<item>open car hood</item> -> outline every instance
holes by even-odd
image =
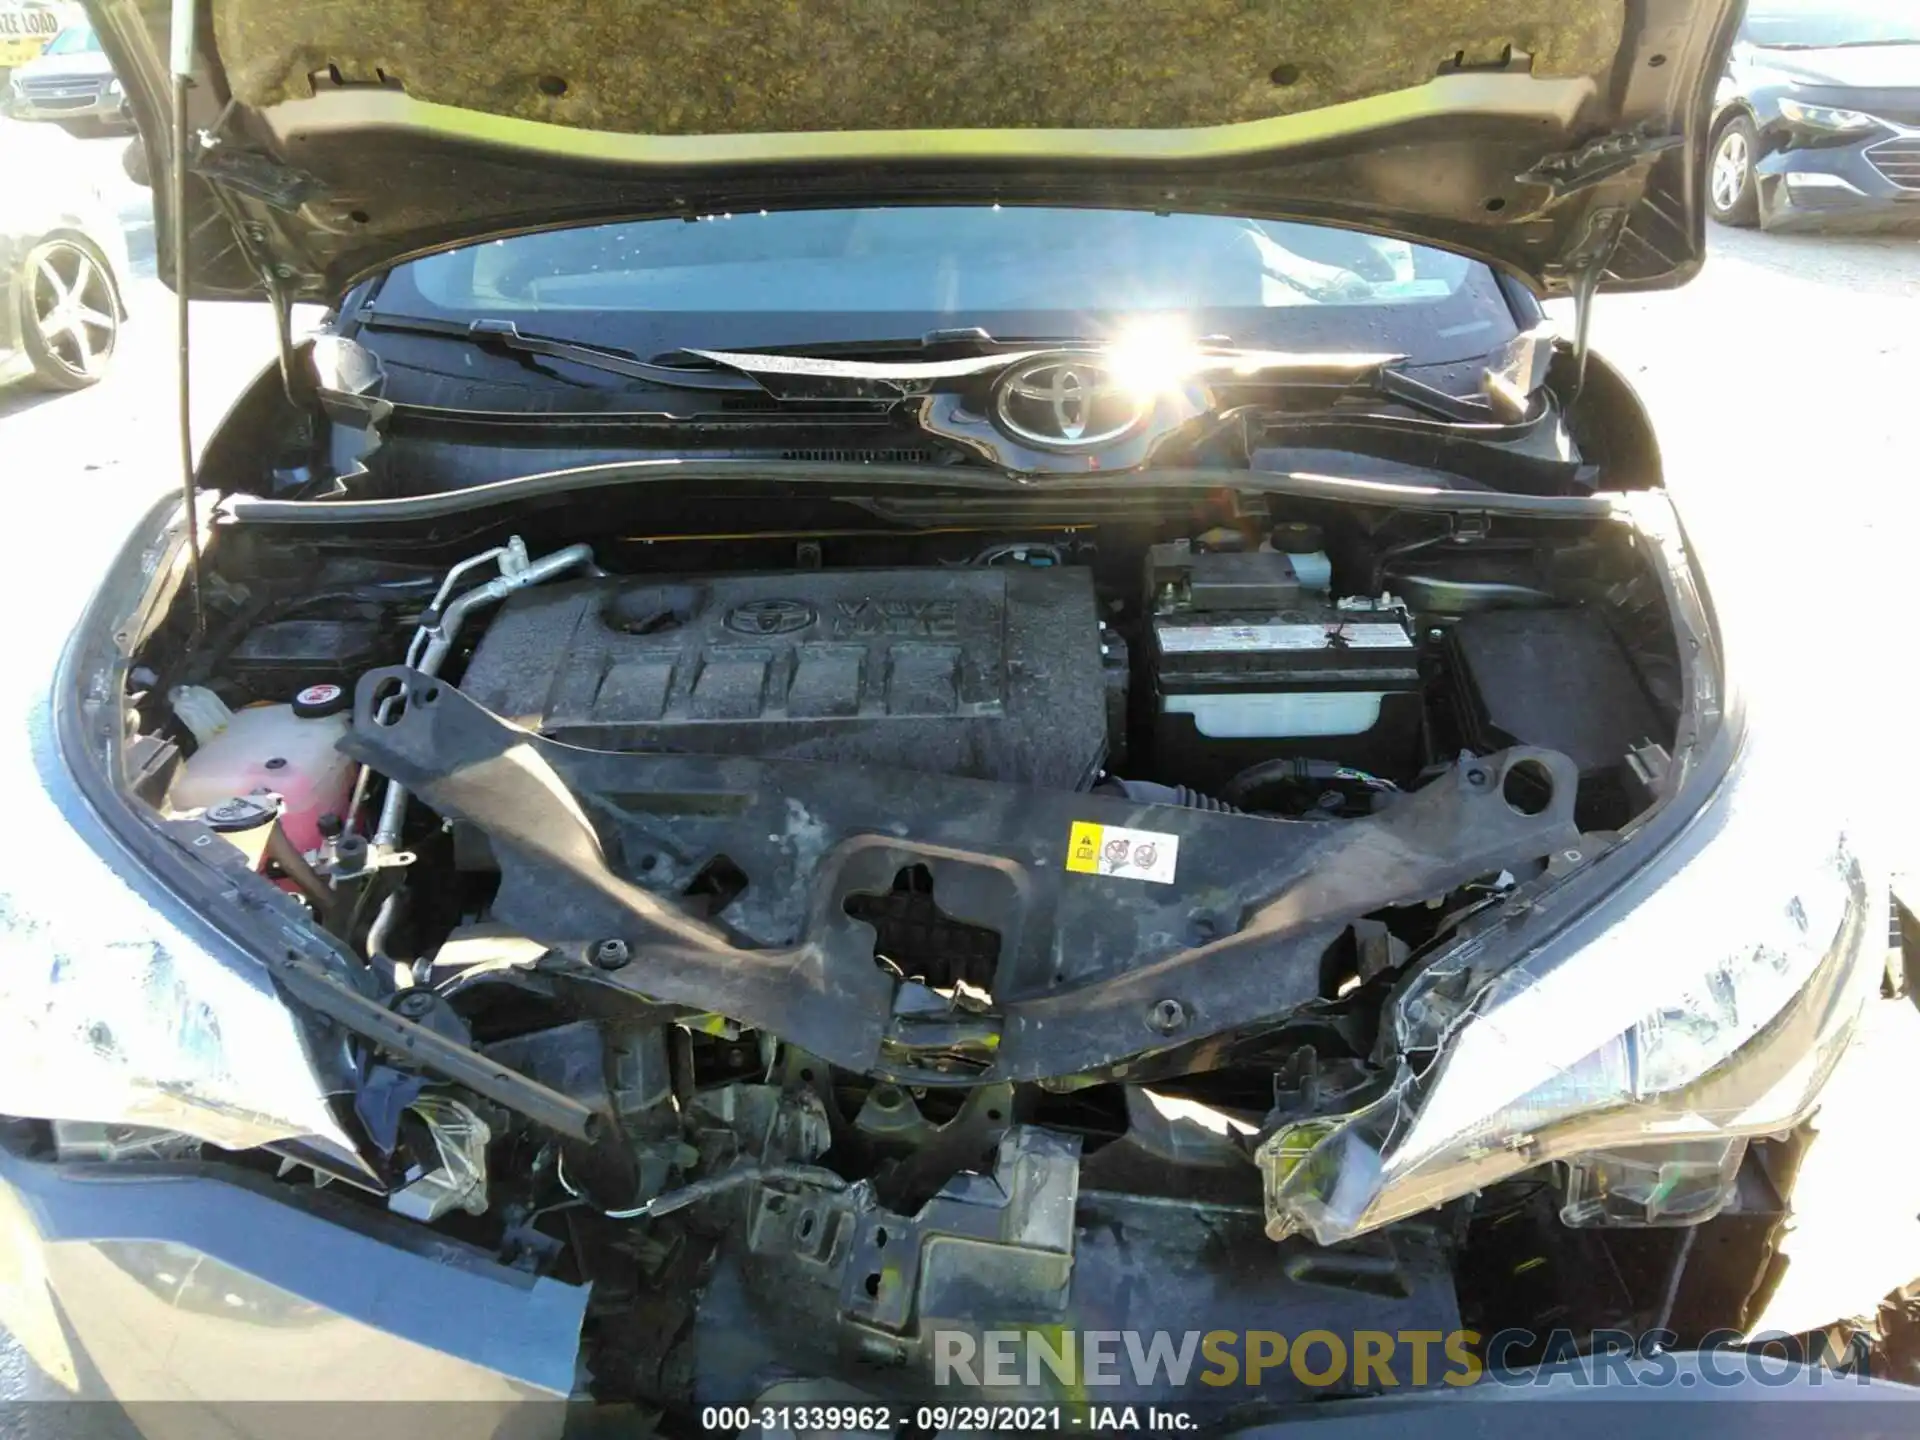
[[[557,0],[513,6],[475,0],[202,0],[189,118],[205,138],[189,168],[193,293],[333,300],[358,278],[416,254],[501,233],[597,220],[810,206],[1000,202],[1202,211],[1337,223],[1470,253],[1521,277],[1539,293],[1668,287],[1689,278],[1704,254],[1703,153],[1711,92],[1733,38],[1736,0],[1090,0]],[[89,0],[151,150],[167,275],[168,0]]]

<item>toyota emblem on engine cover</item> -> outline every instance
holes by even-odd
[[[994,416],[1002,429],[1015,438],[1041,448],[1057,450],[1090,450],[1121,438],[1138,425],[1146,413],[1146,402],[1100,361],[1084,356],[1034,358],[1003,373],[993,395]]]
[[[734,607],[727,615],[724,622],[727,628],[737,633],[758,637],[769,637],[791,634],[809,628],[817,620],[813,606],[801,601],[781,598],[769,598],[745,602]]]

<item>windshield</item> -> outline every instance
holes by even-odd
[[[88,53],[99,53],[102,49],[97,35],[90,25],[76,25],[63,30],[49,43],[43,53],[49,55]]]
[[[681,347],[743,348],[850,341],[914,341],[935,330],[978,326],[1003,339],[1100,338],[1143,316],[1176,314],[1191,333],[1245,346],[1392,349],[1432,362],[1484,355],[1517,332],[1516,320],[1489,268],[1477,261],[1409,243],[1324,227],[1210,216],[1012,207],[942,207],[761,213],[615,224],[509,238],[421,259],[395,270],[377,294],[378,310],[442,317],[505,316],[526,328],[659,354]]]
[[[1815,48],[1885,44],[1920,44],[1920,0],[1854,0],[1837,4],[1830,0],[1755,0],[1749,10],[1745,33],[1750,42],[1768,48]]]

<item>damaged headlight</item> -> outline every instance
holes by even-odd
[[[1591,1193],[1596,1164],[1653,1178],[1645,1201],[1649,1220],[1658,1215],[1660,1177],[1730,1176],[1744,1138],[1788,1131],[1808,1116],[1880,976],[1880,887],[1870,886],[1841,826],[1811,823],[1804,788],[1768,787],[1751,753],[1667,851],[1540,949],[1471,993],[1461,984],[1483,938],[1435,964],[1403,996],[1394,1014],[1407,1062],[1389,1094],[1356,1114],[1283,1127],[1259,1147],[1270,1234],[1306,1233],[1326,1245],[1463,1195],[1542,1163],[1612,1152],[1605,1160],[1574,1166]],[[1715,1206],[1696,1198],[1691,1218],[1705,1218]]]
[[[248,974],[239,962],[223,962],[156,917],[110,875],[84,901],[52,924],[23,924],[19,914],[10,916],[7,971],[0,996],[0,1114],[130,1125],[179,1132],[235,1150],[295,1137],[347,1147],[316,1079],[297,1018],[262,975]],[[115,889],[134,903],[124,906],[116,902]]]
[[[170,1130],[236,1150],[287,1139],[344,1152],[350,1146],[331,1105],[314,1038],[256,958],[218,930],[207,912],[216,903],[253,917],[264,934],[278,925],[270,906],[244,906],[217,873],[141,822],[108,773],[123,730],[124,656],[116,635],[133,624],[156,577],[179,573],[181,544],[171,501],[160,501],[135,530],[73,632],[51,695],[43,692],[0,756],[16,834],[32,838],[10,849],[0,873],[0,1114]],[[67,627],[47,624],[46,635],[64,635]]]

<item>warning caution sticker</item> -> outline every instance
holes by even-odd
[[[1162,884],[1174,882],[1180,837],[1167,833],[1143,831],[1083,822],[1073,822],[1065,868],[1070,872],[1107,875]]]

